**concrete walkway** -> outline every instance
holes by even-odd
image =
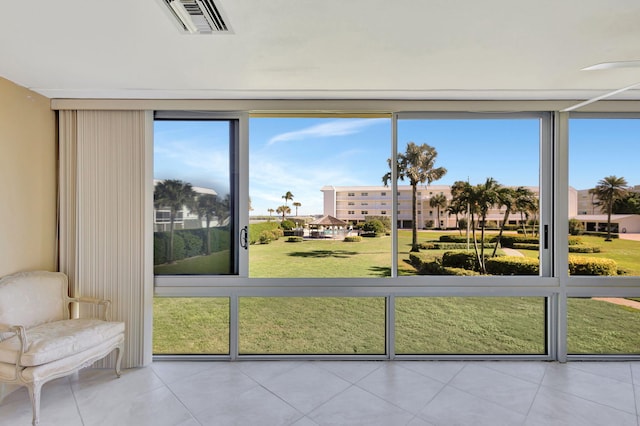
[[[520,252],[517,250],[509,248],[501,248],[502,251],[508,256],[520,257],[524,257],[524,255]]]

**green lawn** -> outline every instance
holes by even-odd
[[[404,354],[544,354],[544,310],[542,298],[496,297],[473,298],[439,297],[396,298],[396,352]],[[285,298],[241,297],[240,302],[240,331],[239,340],[241,353],[292,354],[384,354],[384,297],[309,298]],[[364,238],[356,244],[333,240],[307,240],[301,243],[287,243],[284,238],[267,245],[250,245],[250,277],[389,277],[391,237]],[[226,354],[229,350],[229,300],[225,298],[156,298],[154,302],[154,353]],[[590,299],[570,299],[569,304],[568,333],[569,353],[640,353],[640,311]],[[584,243],[600,246],[603,253],[583,255],[612,258],[631,275],[640,275],[640,242],[617,240],[609,243],[598,237],[583,237]],[[156,274],[206,271],[211,261],[228,262],[228,252],[184,260],[172,265],[157,265]],[[401,275],[414,274],[414,269],[403,260],[408,259],[411,235],[409,231],[399,231],[399,266]],[[438,239],[440,232],[420,232],[419,242]],[[523,255],[537,257],[537,251],[522,250]],[[434,255],[442,255],[440,251],[428,251]]]

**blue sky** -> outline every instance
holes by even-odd
[[[326,185],[380,185],[382,176],[388,171],[387,159],[391,156],[391,123],[390,119],[326,118],[251,118],[250,123],[250,194],[254,210],[251,215],[267,215],[269,207],[275,209],[284,203],[282,195],[291,190],[294,200],[301,203],[299,215],[322,214],[322,194],[319,189]],[[401,152],[410,140],[418,144],[426,143],[436,148],[438,155],[436,165],[448,169],[447,175],[433,184],[450,184],[457,180],[468,180],[474,185],[491,176],[503,185],[539,185],[539,122],[533,119],[512,119],[507,120],[401,120],[398,125],[398,148]],[[228,128],[225,122],[176,122],[160,121],[155,124],[155,177],[159,179],[174,178],[185,180],[197,186],[211,187],[221,194],[228,194]],[[637,160],[640,149],[640,120],[572,120],[570,127],[570,184],[578,189],[592,188],[600,178],[613,174],[625,177],[630,184],[640,184],[640,173]]]

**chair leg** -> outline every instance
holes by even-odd
[[[117,357],[115,367],[115,372],[118,378],[120,378],[121,374],[121,363],[123,355],[123,344],[121,344],[116,348],[117,352]]]
[[[27,385],[27,387],[31,401],[33,414],[32,425],[35,426],[39,424],[40,408],[40,399],[42,383],[38,382],[36,382]]]

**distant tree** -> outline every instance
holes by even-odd
[[[196,193],[193,189],[191,184],[180,180],[167,179],[158,183],[155,188],[154,193],[154,206],[158,209],[167,209],[170,211],[169,248],[167,258],[169,263],[174,263],[174,225],[178,212],[185,209],[192,211],[194,208]]]
[[[569,234],[574,236],[581,235],[584,233],[584,226],[582,222],[577,219],[570,219],[568,224]]]
[[[279,206],[276,210],[276,213],[281,214],[282,214],[282,219],[285,220],[285,218],[286,214],[290,214],[291,212],[291,208],[285,205],[281,205],[283,206]]]
[[[612,176],[608,176],[600,180],[595,188],[595,193],[601,204],[601,208],[604,208],[607,214],[607,235],[605,241],[611,241],[611,217],[615,201],[624,197],[627,193],[627,181],[622,177],[619,178],[613,175]]]
[[[631,192],[629,191],[626,195],[619,199],[614,202],[613,209],[613,214],[640,214],[640,192]]]
[[[269,212],[269,217],[271,217],[273,212],[275,212],[275,209],[271,208],[270,207],[267,211]]]
[[[417,145],[413,142],[408,142],[405,153],[398,153],[395,166],[398,179],[403,180],[408,179],[412,189],[412,246],[411,251],[415,252],[419,251],[417,236],[417,186],[426,182],[428,187],[432,182],[441,178],[446,174],[447,170],[442,167],[435,167],[437,152],[435,149],[427,144]],[[382,178],[384,185],[387,186],[392,177],[392,171],[385,174]],[[389,168],[393,170],[392,158],[388,159]]]
[[[443,194],[437,194],[429,200],[430,207],[437,209],[437,224],[436,228],[441,228],[440,221],[440,213],[441,209],[446,209],[448,202],[446,196]]]
[[[294,206],[296,210],[294,211],[296,212],[295,215],[297,218],[298,214],[298,208],[301,207],[302,204],[299,202],[293,202],[293,206]]]
[[[290,191],[288,191],[280,198],[283,198],[285,201],[285,205],[287,205],[287,203],[289,200],[293,200],[294,196]]]

